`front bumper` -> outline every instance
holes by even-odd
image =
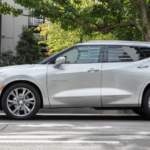
[[[0,96],[2,91],[4,87],[4,86],[2,82],[4,81],[4,79],[0,74]]]

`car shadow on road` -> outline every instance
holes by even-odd
[[[63,115],[37,115],[33,118],[31,120],[58,120],[58,121],[61,120],[61,121],[64,120],[71,120],[69,121],[73,120],[82,121],[88,120],[88,121],[92,120],[99,121],[97,120],[102,121],[100,120],[107,121],[114,121],[112,120],[119,121],[150,121],[150,119],[147,117],[138,116],[137,114],[137,116],[127,115],[126,116],[124,115],[121,116],[121,115],[116,116],[112,115],[87,115],[89,116],[82,114],[84,115],[65,115],[61,114]],[[11,120],[5,115],[0,115],[0,120]]]
[[[55,115],[38,115],[36,116],[32,119],[37,120],[104,120],[106,121],[113,120],[111,121],[116,120],[120,121],[118,120],[124,121],[122,120],[126,121],[124,120],[131,121],[146,121],[150,120],[148,117],[136,116],[130,116],[132,115],[126,116],[122,116],[118,115],[120,116],[108,115],[95,115],[97,116],[93,115],[88,116],[86,115],[57,115],[59,116]]]

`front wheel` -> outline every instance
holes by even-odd
[[[9,87],[5,92],[2,99],[2,106],[5,113],[12,119],[31,119],[37,112],[40,108],[40,102],[41,102],[39,93],[37,91],[34,87],[28,84],[24,83],[18,83]]]

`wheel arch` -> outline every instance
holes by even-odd
[[[147,90],[150,89],[150,83],[148,83],[144,88],[142,91],[142,93],[139,104],[142,108],[144,96]]]
[[[41,104],[40,108],[43,108],[43,98],[42,93],[39,87],[34,83],[30,81],[24,80],[15,80],[17,81],[13,81],[7,84],[2,91],[0,97],[0,101],[1,99],[0,104],[0,109],[2,109],[2,100],[1,100],[5,92],[8,88],[10,86],[17,83],[27,83],[33,86],[38,92],[40,94]]]

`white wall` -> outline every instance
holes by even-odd
[[[27,25],[28,27],[28,17],[24,16],[21,16],[21,15],[17,17],[13,18],[12,15],[2,15],[2,24],[1,35],[2,33],[1,38],[1,51],[5,51],[9,49],[14,50],[15,50],[15,48],[19,39],[19,35],[20,35],[22,31],[22,27],[23,25]],[[2,2],[6,2],[14,7],[18,9],[22,9],[23,10],[23,14],[28,15],[29,11],[30,10],[28,10],[23,7],[19,5],[14,3],[14,0],[2,0]]]

